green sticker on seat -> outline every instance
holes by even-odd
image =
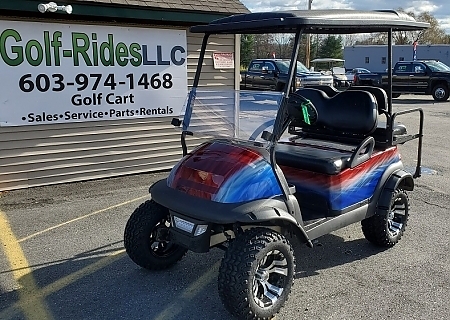
[[[304,102],[301,104],[302,108],[303,115],[304,119],[304,122],[309,125],[311,124],[310,121],[308,110],[308,104],[310,103],[308,99],[308,102]]]

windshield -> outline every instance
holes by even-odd
[[[287,74],[289,69],[290,63],[291,62],[287,60],[283,60],[281,61],[277,61],[275,62],[281,73],[285,73]],[[297,66],[296,73],[308,73],[310,72],[301,62],[297,61]]]
[[[426,63],[431,70],[434,71],[450,71],[450,67],[443,63],[439,61],[427,61]]]
[[[208,89],[199,88],[191,90],[182,112],[184,116],[183,123],[183,129],[192,132],[194,137],[207,138],[234,138],[242,140],[250,140],[254,141],[265,142],[261,137],[263,131],[267,131],[272,132],[275,118],[282,99],[282,93],[278,92],[268,92],[244,90],[226,90],[222,88],[214,89],[215,88]]]

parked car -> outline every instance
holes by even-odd
[[[241,78],[240,89],[250,89],[269,90],[282,91],[287,81],[289,67],[290,61],[281,59],[256,59],[251,61],[247,71],[241,72]],[[333,85],[333,78],[328,75],[324,75],[319,72],[314,72],[305,67],[300,61],[297,61],[296,70],[296,88],[314,85]]]
[[[347,81],[349,81],[350,85],[353,85],[355,80],[355,76],[356,74],[365,73],[370,73],[372,72],[365,68],[352,68],[354,69],[350,69],[346,70],[345,74],[347,78]]]
[[[346,73],[348,74],[352,74],[352,75],[356,74],[365,73],[371,73],[371,71],[365,68],[352,68],[354,69],[347,70]]]
[[[445,101],[449,99],[450,77],[450,67],[440,61],[432,60],[424,60],[422,61],[400,61],[396,63],[392,71],[393,76],[392,81],[392,97],[398,97],[402,94],[431,94],[435,101]],[[369,85],[381,87],[387,89],[388,87],[388,72],[380,73],[360,73],[355,75],[354,85]]]

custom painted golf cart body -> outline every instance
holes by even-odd
[[[332,230],[366,218],[374,214],[377,207],[384,205],[382,194],[390,184],[402,184],[408,191],[413,189],[412,175],[404,170],[396,145],[414,138],[421,140],[422,131],[416,134],[396,136],[390,92],[377,102],[374,93],[364,95],[369,101],[365,114],[357,118],[358,97],[353,97],[356,91],[348,92],[346,97],[320,97],[321,102],[307,92],[315,89],[307,88],[297,92],[307,97],[312,103],[329,104],[340,108],[337,114],[325,106],[318,109],[319,125],[296,129],[292,128],[293,116],[289,114],[290,90],[286,89],[278,101],[278,110],[272,132],[267,134],[266,141],[260,142],[240,139],[234,133],[239,130],[236,117],[234,122],[214,111],[218,118],[225,119],[233,128],[229,137],[209,141],[187,154],[173,169],[168,179],[159,182],[151,188],[152,199],[170,209],[171,214],[204,222],[212,232],[223,233],[223,228],[232,230],[234,224],[255,225],[268,223],[290,229],[300,234],[303,241],[311,245],[311,240]],[[188,98],[182,125],[182,143],[186,151],[186,135],[196,135],[193,116],[197,117],[196,108],[208,108],[208,103],[201,100],[202,92],[198,84],[209,34],[234,33],[296,33],[296,44],[302,33],[356,33],[423,29],[427,24],[414,21],[406,15],[391,11],[378,11],[366,12],[341,10],[257,13],[233,16],[214,21],[207,25],[193,27],[190,31],[205,33],[199,64],[193,87]],[[364,139],[377,132],[377,141],[369,145],[372,150],[368,158],[366,153],[359,165],[350,167],[348,162],[351,157],[362,157],[354,151]],[[203,252],[209,249],[205,238],[199,246],[195,237],[175,227],[172,231],[175,239],[183,239],[180,244],[197,243],[189,249]],[[279,142],[281,136],[288,127],[291,134],[298,138],[289,142]],[[377,128],[379,112],[385,118],[386,128]],[[347,126],[354,127],[352,132],[336,134]],[[358,123],[368,123],[369,128],[359,131]],[[219,100],[205,99],[213,109]],[[238,98],[228,101],[239,110]],[[335,131],[323,132],[323,126],[335,127]],[[415,176],[420,176],[420,154]],[[294,49],[292,61],[296,61],[298,50]],[[292,67],[289,74],[292,80],[293,71]],[[328,123],[320,122],[323,116]],[[311,223],[320,219],[321,224]],[[329,166],[331,170],[320,168]],[[227,112],[233,115],[236,110]],[[370,120],[364,119],[367,114]]]
[[[167,179],[160,180],[150,187],[151,199],[138,207],[128,220],[124,235],[125,247],[130,258],[144,268],[155,270],[167,268],[178,262],[188,250],[207,253],[212,246],[226,250],[219,271],[218,284],[219,296],[229,312],[240,319],[268,320],[281,309],[289,294],[295,275],[295,257],[287,235],[293,235],[312,248],[313,239],[356,222],[361,222],[364,235],[371,243],[390,248],[399,241],[405,229],[409,214],[409,203],[406,191],[414,189],[414,178],[419,177],[421,172],[423,113],[420,108],[392,113],[392,73],[388,90],[366,86],[351,86],[343,92],[329,86],[295,88],[295,69],[302,33],[338,34],[388,32],[388,66],[392,66],[392,32],[397,31],[416,31],[428,27],[427,23],[417,22],[405,14],[392,11],[312,10],[244,14],[213,21],[207,25],[192,27],[191,33],[204,33],[195,79],[181,116],[172,120],[172,124],[180,128],[183,157],[172,169]],[[248,92],[200,86],[200,76],[207,52],[208,39],[211,34],[246,34],[295,33],[287,84],[283,93]],[[397,145],[417,138],[417,165],[413,174],[404,169]],[[397,117],[407,113],[418,113],[418,132],[408,133],[405,127],[397,123]]]

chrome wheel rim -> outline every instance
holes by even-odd
[[[257,267],[253,282],[253,297],[257,305],[262,308],[268,308],[274,305],[278,301],[282,294],[286,285],[287,285],[289,269],[287,260],[283,253],[278,250],[272,250],[266,254],[266,256],[260,262]]]
[[[436,98],[441,99],[443,99],[445,96],[445,90],[442,88],[438,88],[435,90],[435,94]]]
[[[402,198],[396,198],[392,206],[388,216],[388,230],[391,237],[395,237],[399,235],[403,228],[405,219],[406,217],[406,204],[403,200]]]

